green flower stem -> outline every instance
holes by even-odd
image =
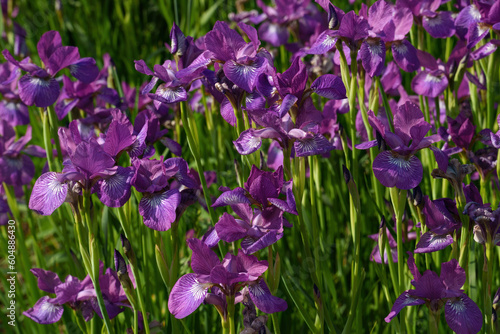
[[[51,134],[55,144],[58,156],[58,161],[61,162],[63,161],[62,153],[58,134],[59,124],[59,123],[56,113],[55,115],[54,107],[50,106],[48,108],[47,107],[50,124],[50,128]]]
[[[276,292],[279,284],[280,278],[280,259],[278,253],[276,253],[276,262],[274,261],[272,245],[268,247],[268,265],[269,263],[267,274],[268,272],[267,281],[268,285],[273,296]],[[274,331],[276,334],[280,334],[280,330],[278,317],[276,313],[272,313],[271,316],[273,324]]]
[[[493,242],[491,234],[487,233],[487,240],[484,246],[484,257],[485,257],[482,274],[484,299],[485,327],[486,333],[490,334],[495,333],[495,324],[492,317],[492,298],[493,268],[493,260],[495,248],[496,245]]]
[[[235,300],[235,296],[233,295],[228,295],[227,297],[226,295],[227,309],[227,314],[226,318],[222,317],[223,333],[231,334],[235,334],[235,325],[234,316],[235,306],[234,302]]]
[[[382,99],[383,106],[387,116],[390,129],[391,132],[394,132],[393,117],[393,115],[392,110],[390,106],[389,101],[385,92],[383,89],[382,85],[380,83],[380,77],[376,77],[376,79]]]
[[[16,246],[19,249],[15,252],[20,255],[20,259],[19,264],[20,269],[19,272],[25,273],[29,273],[29,268],[31,268],[31,263],[28,250],[26,246],[26,242],[24,232],[22,225],[22,221],[18,205],[17,200],[14,194],[14,190],[12,186],[8,187],[6,183],[2,183],[7,199],[8,206],[12,212],[12,217],[16,222],[15,226]],[[28,274],[23,276],[26,281],[28,289],[27,291],[30,291],[30,295],[32,293],[38,298],[40,293],[37,287],[37,280],[34,275]],[[7,242],[3,243],[3,244],[6,250],[7,248]]]
[[[44,108],[40,108],[40,117],[42,121],[43,133],[43,137],[49,171],[56,171],[56,163],[53,156],[51,139],[50,135],[50,131],[49,118],[47,112],[42,109]]]
[[[311,252],[311,247],[309,238],[309,234],[305,223],[303,214],[302,200],[304,195],[305,175],[305,159],[301,157],[297,157],[293,159],[294,166],[293,173],[293,190],[297,205],[296,204],[298,215],[298,223],[304,247],[304,250],[307,258],[313,259],[314,258]],[[314,268],[310,273],[314,284],[319,287],[320,286],[317,278],[316,271],[317,268]]]
[[[139,272],[137,262],[135,256],[131,256],[133,257],[128,257],[130,266],[136,282],[137,299],[139,303],[139,308],[143,316],[144,325],[146,333],[147,334],[151,333],[150,332],[146,309],[144,301],[144,294],[142,290],[142,278]],[[116,208],[116,212],[125,235],[127,239],[132,240],[129,229],[130,226],[129,221],[124,219],[127,215],[123,215],[122,211],[124,207]],[[137,311],[134,307],[134,314]]]
[[[80,211],[82,215],[78,214],[75,218],[79,218],[80,222],[85,222],[87,228],[88,238],[88,252],[83,244],[82,235],[79,221],[76,221],[77,227],[77,234],[79,243],[87,273],[89,274],[94,286],[99,307],[108,333],[112,333],[112,328],[103,298],[99,282],[99,259],[100,257],[97,239],[95,237],[97,234],[97,224],[92,222],[90,217],[91,215],[91,206],[90,191],[85,190],[83,194],[83,204]]]
[[[405,265],[403,250],[403,227],[402,218],[404,211],[406,200],[407,190],[400,190],[395,187],[392,188],[390,188],[390,194],[396,218],[397,242],[398,266],[398,281],[399,289],[398,294],[401,294],[404,290],[405,286],[404,279],[404,263]],[[390,257],[390,254],[387,255]]]
[[[495,123],[495,119],[496,115],[494,107],[494,97],[497,92],[497,90],[494,85],[497,84],[494,80],[493,74],[494,76],[495,56],[495,53],[489,56],[487,66],[487,71],[485,71],[486,75],[486,92],[487,114],[487,118],[486,116],[487,122],[485,128],[493,128]]]
[[[217,222],[217,218],[215,212],[211,206],[212,205],[210,197],[208,191],[208,189],[201,162],[201,159],[199,147],[199,142],[195,141],[192,130],[195,130],[196,124],[192,115],[189,111],[185,110],[185,102],[181,102],[180,105],[181,115],[184,129],[186,133],[187,137],[188,144],[191,152],[195,160],[196,165],[202,185],[204,198],[212,221],[212,226]]]
[[[439,332],[439,323],[440,313],[438,310],[437,312],[433,312],[429,310],[429,333],[432,334],[438,334]]]

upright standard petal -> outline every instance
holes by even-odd
[[[88,84],[94,81],[97,77],[99,73],[99,69],[94,58],[89,57],[85,57],[78,60],[69,65],[69,69],[71,74],[80,81],[84,83]]]
[[[145,194],[139,204],[139,212],[143,218],[146,226],[157,231],[166,231],[170,229],[171,223],[175,221],[176,217],[176,209],[180,202],[181,195],[177,189],[173,189],[169,191],[151,194]]]
[[[29,203],[29,208],[42,215],[50,215],[60,206],[64,203],[68,190],[68,185],[62,182],[62,178],[60,174],[53,172],[49,172],[40,176],[33,187]]]
[[[102,147],[104,151],[113,157],[115,157],[123,150],[125,150],[133,145],[136,139],[131,132],[131,127],[127,124],[114,120],[113,120],[110,125],[106,133],[105,141]]]
[[[221,216],[219,220],[215,225],[215,229],[219,238],[227,242],[233,242],[241,239],[245,237],[248,229],[238,224],[234,217],[226,212]]]
[[[34,268],[30,270],[37,279],[38,288],[43,291],[50,293],[55,293],[55,292],[54,288],[62,283],[57,274],[53,272],[44,270],[39,268]]]
[[[188,239],[187,242],[189,247],[192,251],[191,266],[194,272],[199,275],[209,275],[214,267],[220,264],[220,260],[213,250],[210,249],[205,243],[198,239]]]
[[[205,299],[209,285],[200,282],[198,279],[196,274],[186,274],[179,279],[173,287],[169,297],[168,304],[169,311],[178,319],[184,318],[192,313],[202,304]]]
[[[82,141],[76,147],[75,151],[70,158],[74,166],[89,179],[93,178],[97,174],[104,172],[108,169],[113,167],[115,163],[114,159],[107,153],[103,149],[94,138],[88,142]]]

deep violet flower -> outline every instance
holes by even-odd
[[[495,210],[491,209],[491,204],[487,203],[483,203],[483,200],[477,188],[472,184],[464,187],[464,191],[467,202],[463,213],[468,215],[475,224],[473,229],[475,241],[481,244],[488,242],[490,242],[500,247],[500,206]]]
[[[428,253],[442,250],[453,243],[453,232],[460,228],[461,224],[455,202],[451,199],[445,198],[431,201],[426,195],[424,198],[424,204],[423,213],[425,217],[425,223],[429,230],[421,236],[419,243],[416,246],[415,253]]]
[[[34,105],[38,107],[46,107],[51,105],[58,99],[60,92],[59,83],[55,80],[55,75],[61,70],[68,67],[72,75],[79,80],[85,83],[89,83],[95,80],[99,72],[97,65],[93,58],[80,58],[79,52],[77,47],[63,46],[60,34],[56,31],[50,31],[43,34],[37,45],[38,54],[44,65],[44,69],[32,63],[29,63],[29,57],[19,62],[15,60],[8,50],[4,50],[2,53],[6,59],[20,69],[28,73],[23,76],[19,81],[18,85],[20,98],[27,105]]]
[[[29,184],[31,181],[35,173],[35,166],[27,154],[39,157],[45,157],[45,150],[38,146],[34,145],[25,146],[31,139],[32,129],[29,125],[26,132],[27,133],[16,141],[16,135],[14,129],[4,120],[0,120],[0,184],[4,182],[9,185],[19,186]]]
[[[109,129],[104,140],[98,140],[91,135],[80,132],[77,121],[73,121],[68,129],[60,128],[59,136],[68,155],[64,162],[62,173],[48,172],[41,175],[34,185],[29,204],[29,208],[43,215],[49,215],[66,201],[76,205],[75,198],[80,195],[82,191],[90,191],[95,192],[100,200],[106,205],[112,207],[122,206],[130,198],[132,180],[134,176],[134,171],[132,167],[115,166],[115,157],[129,146],[133,145],[137,138],[130,133],[126,126],[117,119],[115,125]],[[121,115],[118,112],[115,116]]]
[[[482,329],[482,313],[476,304],[460,289],[466,281],[466,274],[464,269],[459,266],[456,259],[441,264],[441,272],[439,277],[434,271],[428,270],[421,274],[416,266],[413,256],[409,251],[408,267],[414,278],[411,282],[415,289],[405,290],[396,300],[389,314],[384,321],[389,322],[406,306],[425,305],[429,308],[430,312],[439,312],[439,309],[444,306],[445,312],[445,318],[448,325],[453,331],[460,334],[477,333]]]
[[[148,227],[158,231],[167,231],[171,226],[180,216],[176,215],[176,210],[180,205],[182,197],[178,188],[173,188],[169,181],[172,178],[176,178],[177,182],[188,188],[194,189],[198,189],[198,184],[189,176],[187,162],[181,158],[171,158],[163,161],[163,157],[159,160],[135,159],[133,162],[135,173],[132,183],[136,190],[144,194],[139,203],[139,212],[144,220],[144,224]]]
[[[224,22],[219,21],[215,23],[213,30],[207,33],[205,37],[205,48],[212,53],[212,59],[223,63],[222,69],[227,78],[239,87],[249,93],[251,93],[255,87],[259,75],[267,70],[269,54],[263,50],[259,50],[260,42],[258,38],[256,29],[250,26],[240,22],[238,26],[249,38],[251,42],[247,44],[242,36],[232,29]]]
[[[247,286],[250,297],[255,305],[262,311],[266,313],[271,313],[283,311],[288,307],[285,301],[272,295],[262,277],[268,266],[267,261],[258,261],[256,257],[239,252],[235,255],[228,253],[221,263],[215,252],[198,239],[189,239],[187,242],[192,251],[191,266],[194,272],[183,276],[176,282],[170,294],[168,304],[169,311],[178,319],[184,318],[194,312],[203,302],[214,305],[223,318],[227,317],[227,296],[234,298],[235,303],[241,302],[242,298],[241,289]]]
[[[422,111],[412,102],[405,102],[394,115],[394,123],[395,133],[389,131],[374,114],[371,110],[368,113],[370,125],[381,135],[388,147],[387,151],[380,152],[373,162],[373,171],[378,180],[386,187],[396,187],[400,189],[411,189],[417,186],[421,181],[423,177],[423,167],[420,161],[414,154],[424,148],[430,147],[434,153],[439,166],[441,170],[445,170],[448,162],[448,157],[436,147],[432,147],[431,144],[440,140],[439,135],[433,135],[425,137],[427,133],[430,129],[431,125],[425,121]],[[377,145],[377,140],[360,144],[355,147],[361,149],[366,149]]]
[[[33,307],[22,313],[27,317],[40,324],[51,324],[60,320],[62,316],[64,309],[63,305],[67,305],[73,309],[79,311],[82,315],[85,321],[89,321],[94,317],[94,312],[100,317],[102,317],[97,301],[96,293],[89,275],[82,280],[70,275],[67,276],[64,282],[60,280],[56,273],[41,269],[35,268],[30,271],[37,277],[39,289],[48,293],[55,294],[54,298],[47,296],[40,298]],[[112,319],[120,313],[124,311],[123,307],[130,307],[127,298],[118,278],[116,272],[109,268],[103,273],[104,267],[101,261],[100,268],[99,283],[109,318]],[[131,277],[132,282],[134,283],[133,277]]]
[[[2,101],[0,101],[0,118],[7,121],[12,126],[29,124],[30,120],[27,106],[21,100],[18,93],[17,84],[21,74],[15,65],[9,62],[6,62],[0,65],[0,94],[2,94]]]
[[[293,194],[291,181],[283,182],[283,170],[281,166],[274,172],[264,172],[253,166],[249,177],[244,188],[226,189],[224,193],[214,202],[213,207],[230,206],[240,219],[236,219],[228,213],[224,213],[216,224],[215,228],[218,238],[227,242],[232,242],[242,239],[241,245],[243,252],[250,255],[278,241],[283,235],[283,226],[291,227],[290,223],[282,216],[285,211],[297,215],[295,200]],[[278,198],[281,193],[286,194],[286,200]],[[256,206],[252,211],[251,205]]]

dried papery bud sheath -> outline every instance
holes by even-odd
[[[350,172],[346,166],[344,165],[342,165],[343,171],[344,180],[346,184],[349,184],[350,180],[351,180],[352,176]]]
[[[316,302],[316,303],[321,304],[321,294],[319,289],[317,285],[315,284],[313,284],[314,297]]]
[[[135,307],[137,306],[136,301],[133,283],[132,282],[128,274],[127,267],[126,263],[123,257],[119,251],[115,249],[114,256],[115,266],[118,278],[120,282],[127,297],[134,309],[138,309]]]
[[[471,174],[475,169],[474,165],[468,164],[463,165],[456,159],[450,159],[446,172],[440,169],[434,169],[431,175],[435,178],[444,178],[448,180],[451,184],[455,192],[455,196],[457,203],[459,207],[463,207],[465,204],[465,197],[462,185],[463,181],[467,174]]]
[[[350,194],[353,200],[354,205],[357,211],[360,212],[360,200],[358,190],[356,185],[353,179],[352,180],[352,175],[348,169],[344,164],[343,166],[343,170],[344,180],[346,183]]]
[[[384,216],[382,216],[379,228],[378,237],[378,244],[381,260],[382,258],[382,263],[384,263],[384,256],[385,244],[387,240],[387,236],[386,231],[387,231],[386,226],[386,221]]]
[[[331,3],[329,4],[328,13],[328,28],[331,30],[338,28],[339,24],[339,20],[336,12],[335,9]]]
[[[130,241],[126,238],[124,234],[121,234],[120,237],[124,253],[127,258],[131,263],[133,265],[135,265],[136,262],[135,255],[131,246]]]
[[[377,145],[380,151],[385,151],[386,149],[386,144],[380,132],[376,131],[376,135]]]
[[[119,251],[115,249],[114,255],[115,267],[116,271],[118,276],[126,275],[127,273],[127,268],[126,263],[123,257]]]
[[[414,188],[412,193],[413,205],[421,208],[423,205],[423,194],[421,189],[420,186],[418,186]]]

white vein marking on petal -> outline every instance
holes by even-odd
[[[40,313],[44,314],[48,313],[51,314],[47,317],[52,317],[52,314],[56,314],[59,310],[59,306],[48,302],[44,302],[40,307]]]
[[[481,14],[477,7],[474,5],[473,4],[470,8],[469,12],[472,17],[476,20],[480,20],[481,18]]]
[[[259,297],[266,294],[266,293],[262,287],[258,284],[252,286],[252,293],[257,297]]]
[[[371,54],[378,55],[382,54],[382,48],[380,44],[381,43],[373,43],[375,44],[369,43],[369,49],[371,53]]]
[[[196,300],[204,298],[205,291],[206,287],[205,288],[204,284],[200,284],[198,280],[195,278],[194,280],[195,284],[191,285],[189,291],[191,294]]]
[[[407,53],[408,49],[408,48],[405,44],[401,43],[399,45],[397,44],[395,45],[397,52],[403,55]]]
[[[444,76],[440,75],[441,76],[436,76],[429,73],[427,73],[425,78],[424,81],[427,82],[433,83],[437,83],[442,81]]]
[[[405,292],[404,295],[405,295],[405,299],[404,299],[402,304],[405,305],[403,306],[409,305],[413,303],[418,300],[418,299],[411,296],[410,295],[408,292]]]
[[[30,80],[31,83],[35,85],[45,87],[49,87],[50,83],[50,81],[48,80],[44,80],[40,78],[36,77],[31,77]]]
[[[442,23],[442,18],[438,15],[434,17],[425,17],[425,19],[430,27],[433,27]]]
[[[57,175],[51,175],[50,178],[49,182],[47,184],[48,189],[53,192],[57,194],[61,193],[65,188],[63,184],[60,183],[57,179]]]
[[[181,87],[171,87],[159,86],[156,93],[161,96],[167,100],[174,100],[179,97],[183,94],[183,91]]]
[[[430,243],[433,244],[438,244],[445,243],[447,240],[447,235],[441,235],[433,234],[430,240]]]
[[[109,178],[104,180],[105,185],[108,189],[113,190],[120,186],[126,178],[126,175],[116,174]]]
[[[403,156],[393,154],[392,153],[390,158],[389,156],[389,161],[391,165],[398,167],[399,169],[410,170],[411,168],[411,162],[403,157]]]
[[[462,297],[459,298],[453,302],[449,300],[447,302],[453,311],[457,313],[463,313],[467,309]]]

